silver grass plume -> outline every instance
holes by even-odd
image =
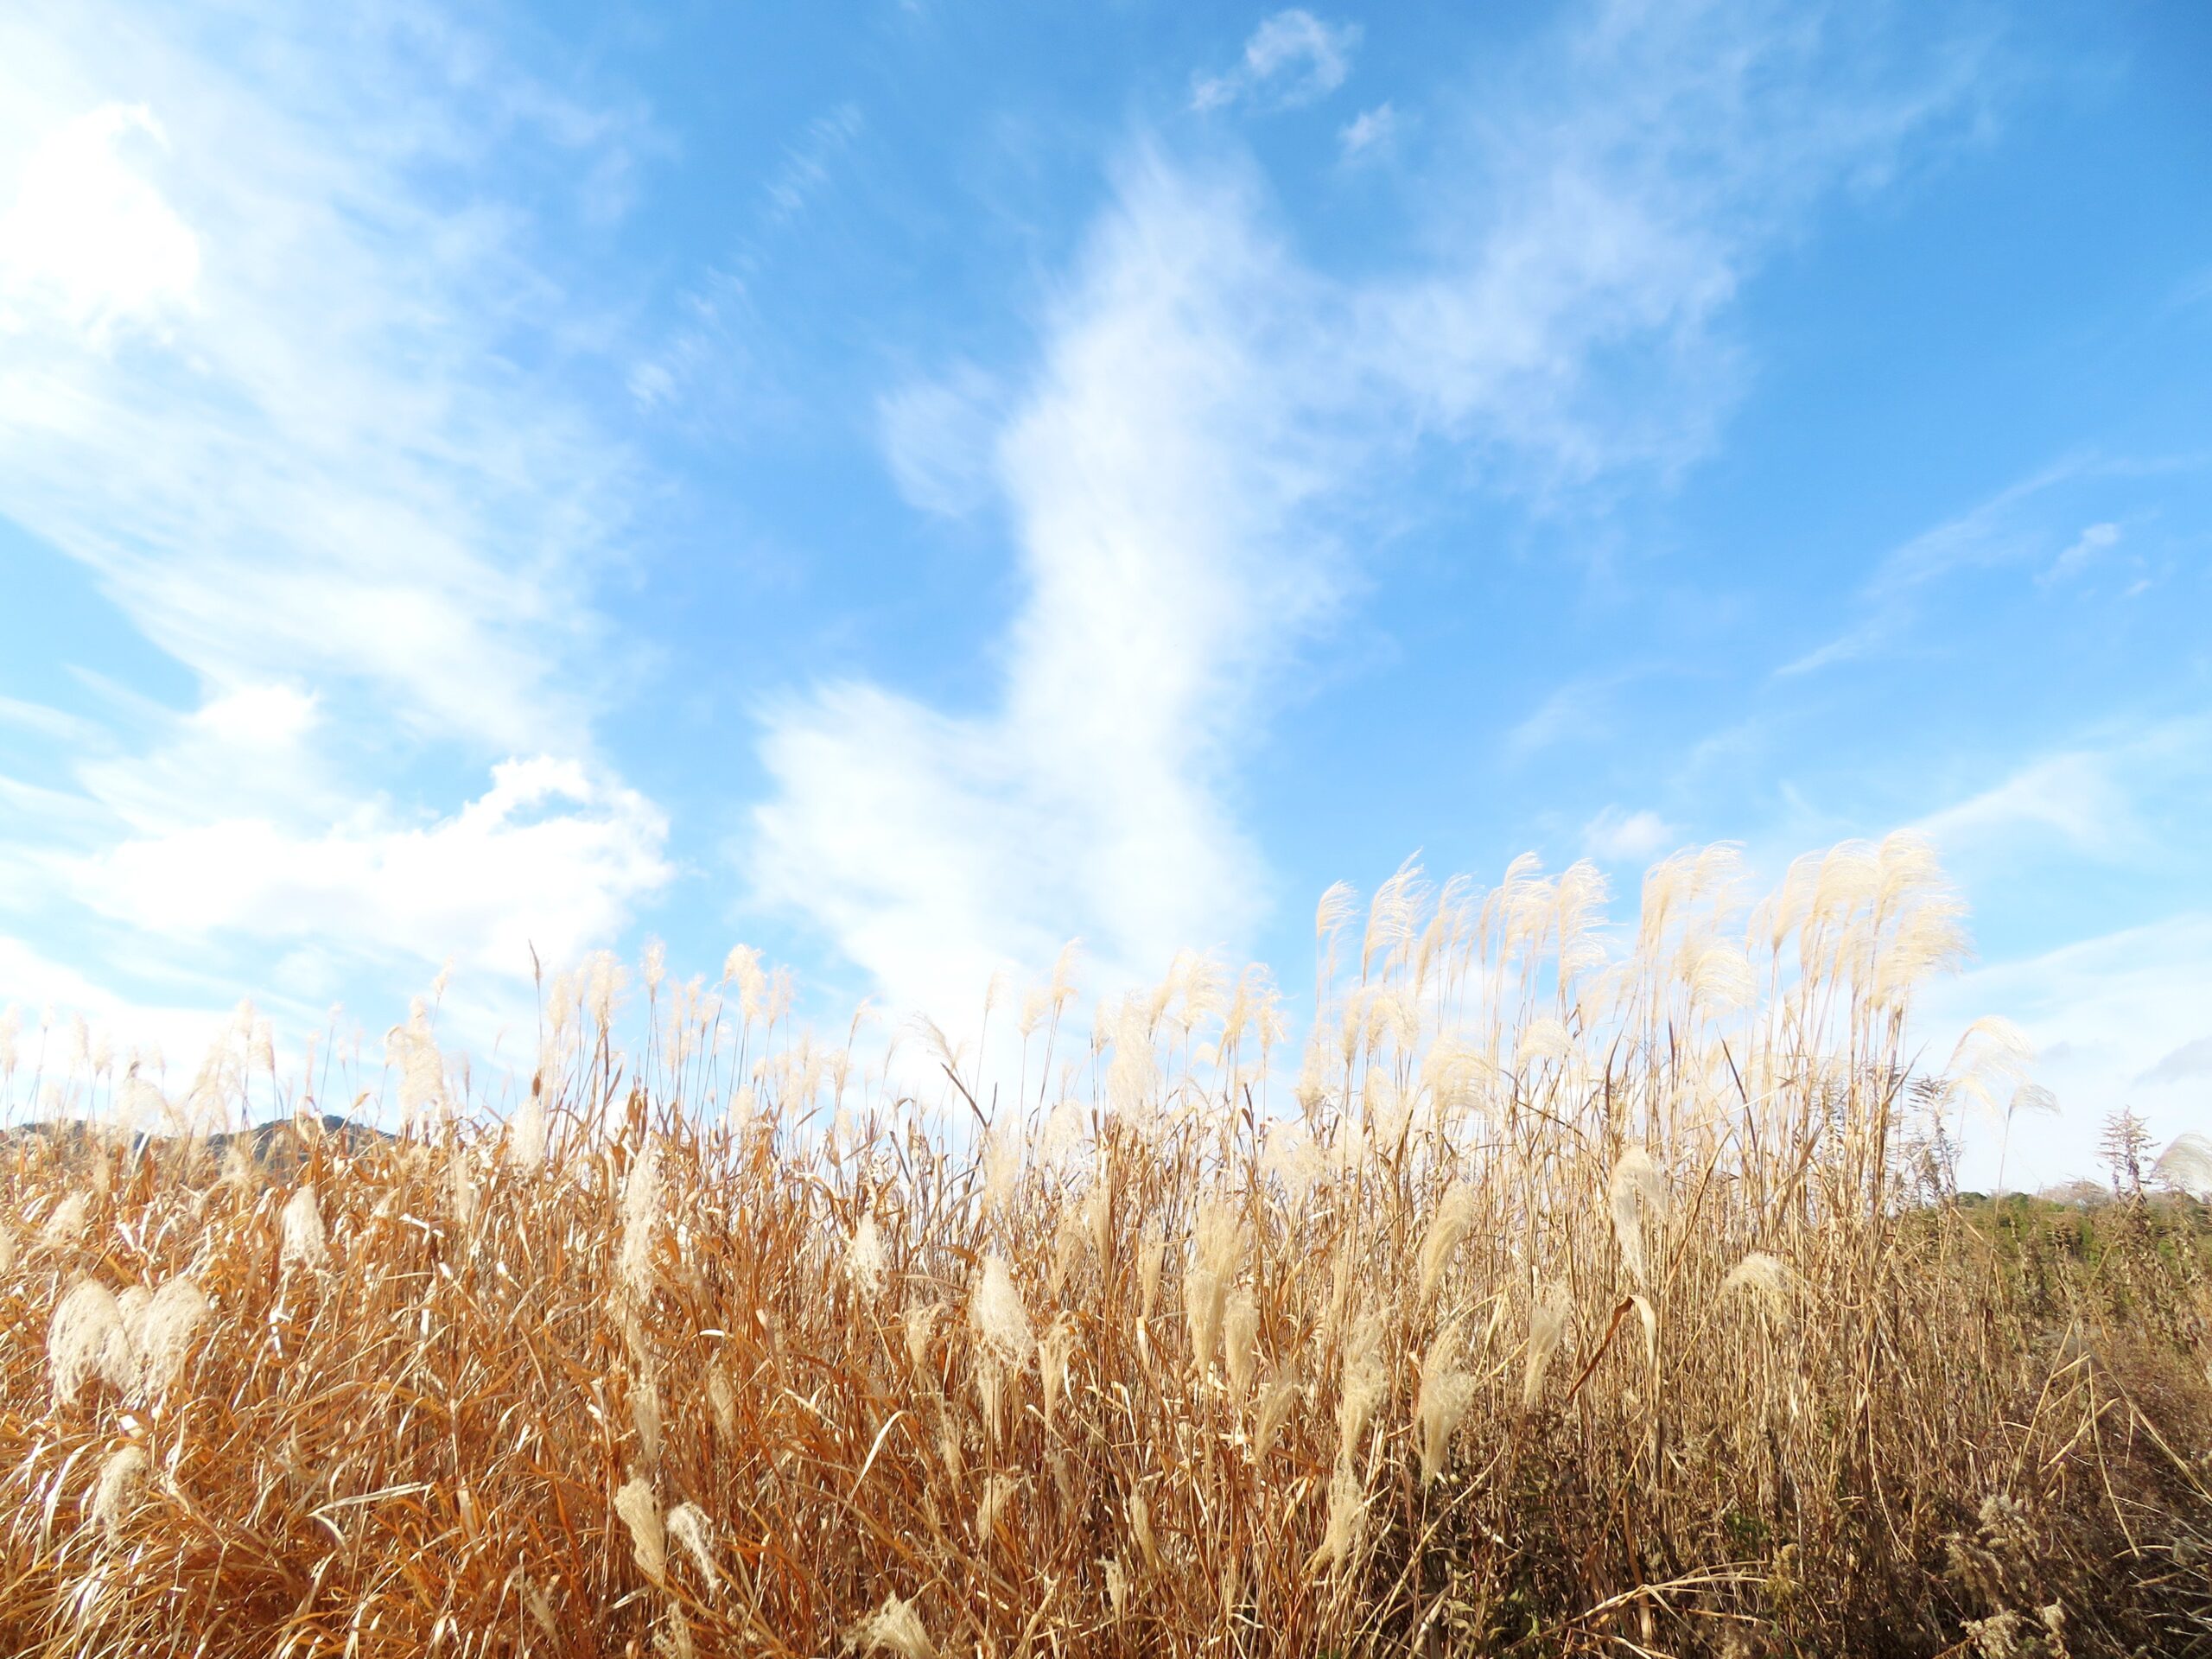
[[[720,1587],[720,1575],[713,1551],[713,1526],[699,1506],[688,1502],[677,1505],[666,1516],[665,1529],[691,1559],[711,1594]]]
[[[1381,1355],[1384,1324],[1380,1312],[1368,1311],[1355,1322],[1344,1347],[1338,1417],[1340,1459],[1351,1459],[1388,1384]]]
[[[665,1535],[661,1512],[650,1484],[634,1477],[616,1492],[613,1507],[632,1536],[634,1560],[647,1577],[658,1584],[664,1579],[666,1556]]]
[[[727,1375],[719,1365],[709,1370],[707,1381],[708,1399],[717,1433],[725,1440],[734,1439],[737,1428],[737,1414],[734,1392]]]
[[[975,1520],[976,1534],[979,1545],[988,1545],[995,1534],[998,1522],[1014,1494],[1015,1483],[1005,1475],[993,1474],[986,1479],[979,1501]]]
[[[505,1154],[510,1165],[520,1169],[534,1169],[543,1163],[547,1140],[547,1122],[543,1101],[534,1089],[511,1121]]]
[[[1243,1248],[1240,1217],[1224,1204],[1208,1205],[1201,1214],[1193,1232],[1190,1259],[1185,1270],[1185,1299],[1193,1369],[1203,1374],[1211,1362],[1219,1339],[1228,1294]]]
[[[1786,1319],[1795,1276],[1789,1266],[1775,1255],[1755,1250],[1744,1256],[1722,1280],[1719,1292],[1724,1299],[1746,1294],[1765,1307],[1777,1319]]]
[[[1254,1293],[1248,1287],[1239,1287],[1232,1295],[1225,1313],[1223,1325],[1225,1366],[1232,1389],[1240,1398],[1249,1394],[1256,1368],[1256,1351],[1261,1315]]]
[[[902,1321],[906,1348],[912,1368],[918,1376],[926,1362],[928,1348],[936,1327],[947,1310],[942,1301],[912,1306],[903,1312]]]
[[[970,1320],[976,1332],[992,1356],[1005,1365],[1025,1368],[1034,1346],[1033,1333],[1026,1308],[1005,1258],[995,1254],[986,1258],[971,1300]]]
[[[849,1239],[844,1254],[843,1267],[847,1278],[862,1294],[872,1295],[880,1289],[887,1268],[887,1257],[876,1219],[872,1215],[863,1218]]]
[[[60,1249],[74,1243],[84,1230],[88,1215],[89,1194],[75,1191],[65,1196],[49,1211],[41,1228],[40,1242],[48,1249]]]
[[[658,1143],[650,1135],[644,1141],[626,1176],[622,1195],[623,1225],[619,1261],[620,1287],[633,1302],[641,1303],[650,1299],[654,1281],[652,1255],[653,1232],[662,1205]]]
[[[1656,1381],[1659,1363],[1659,1317],[1652,1303],[1644,1295],[1636,1294],[1630,1299],[1639,1316],[1643,1329],[1648,1369]]]
[[[1274,1439],[1293,1414],[1302,1393],[1301,1382],[1295,1369],[1286,1367],[1272,1375],[1263,1389],[1255,1416],[1252,1434],[1253,1458],[1255,1463],[1265,1458]]]
[[[1572,1314],[1572,1304],[1566,1285],[1554,1281],[1531,1308],[1526,1355],[1522,1394],[1523,1409],[1532,1408],[1541,1395],[1545,1377],[1551,1358],[1560,1344]]]
[[[124,1392],[130,1392],[138,1379],[138,1365],[116,1295],[98,1281],[88,1278],[79,1281],[59,1301],[48,1328],[48,1357],[50,1382],[56,1399],[66,1404],[74,1402],[86,1382],[98,1376]]]
[[[899,1659],[936,1659],[937,1650],[913,1605],[894,1595],[888,1596],[880,1608],[864,1623],[856,1635],[856,1644],[863,1653],[889,1652]]]
[[[1473,1402],[1476,1387],[1474,1379],[1454,1364],[1464,1338],[1463,1321],[1456,1319],[1449,1323],[1431,1343],[1422,1361],[1414,1419],[1421,1438],[1423,1484],[1433,1484],[1447,1465],[1451,1440]]]
[[[1471,1227],[1477,1211],[1477,1193],[1465,1182],[1454,1182],[1445,1194],[1420,1246],[1420,1298],[1426,1302],[1452,1256]]]
[[[650,1376],[640,1375],[633,1382],[629,1393],[632,1414],[643,1460],[647,1469],[658,1468],[660,1455],[662,1432],[662,1408],[657,1386]]]
[[[1051,1425],[1058,1399],[1066,1390],[1068,1370],[1076,1339],[1076,1328],[1073,1319],[1064,1313],[1039,1343],[1043,1414],[1047,1427]]]
[[[1366,1493],[1350,1459],[1340,1457],[1336,1464],[1327,1493],[1327,1522],[1323,1541],[1307,1561],[1308,1571],[1340,1568],[1349,1564],[1357,1554],[1364,1535]]]
[[[284,1206],[281,1218],[280,1265],[315,1269],[326,1268],[329,1260],[326,1236],[315,1185],[310,1182],[300,1187]]]
[[[1624,1152],[1612,1170],[1608,1186],[1608,1196],[1614,1233],[1628,1270],[1639,1287],[1649,1287],[1644,1218],[1662,1219],[1667,1212],[1668,1194],[1664,1181],[1644,1147],[1631,1146]]]
[[[108,1544],[115,1543],[149,1467],[147,1453],[135,1443],[118,1449],[105,1459],[89,1512],[89,1518]]]

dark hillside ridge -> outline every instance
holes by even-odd
[[[335,1114],[322,1114],[319,1118],[305,1116],[272,1120],[239,1131],[178,1136],[119,1132],[110,1126],[82,1119],[36,1121],[0,1133],[0,1152],[27,1153],[38,1147],[50,1147],[67,1157],[120,1154],[134,1163],[145,1157],[188,1170],[202,1161],[219,1171],[237,1147],[254,1169],[271,1178],[289,1178],[308,1165],[318,1147],[353,1156],[391,1143],[397,1138],[390,1133]]]

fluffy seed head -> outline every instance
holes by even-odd
[[[1423,1358],[1414,1416],[1421,1440],[1423,1484],[1433,1483],[1447,1465],[1451,1440],[1472,1404],[1475,1394],[1474,1379],[1454,1365],[1465,1338],[1462,1322],[1454,1319],[1431,1343]]]
[[[665,1529],[691,1559],[711,1593],[719,1589],[720,1577],[713,1549],[713,1527],[708,1517],[696,1505],[687,1502],[675,1506],[666,1516]]]
[[[1665,1217],[1668,1196],[1665,1183],[1646,1150],[1641,1147],[1631,1147],[1624,1152],[1613,1168],[1608,1185],[1608,1198],[1615,1236],[1630,1273],[1639,1287],[1648,1284],[1644,1221],[1647,1212],[1654,1220]]]
[[[619,1266],[620,1287],[634,1301],[649,1300],[654,1283],[652,1253],[653,1235],[661,1205],[661,1186],[658,1142],[649,1136],[643,1142],[625,1178],[622,1198],[622,1233]]]
[[[521,1169],[533,1169],[543,1164],[545,1154],[548,1126],[543,1103],[535,1089],[511,1119],[505,1152],[510,1165]]]
[[[83,1192],[71,1192],[60,1200],[48,1213],[41,1229],[41,1242],[48,1249],[60,1249],[74,1243],[84,1230],[88,1215],[89,1196]]]
[[[1572,1304],[1566,1285],[1556,1281],[1546,1288],[1531,1310],[1525,1363],[1522,1394],[1523,1409],[1532,1408],[1541,1395],[1546,1374],[1552,1357],[1562,1339],[1572,1313]]]
[[[1348,1460],[1355,1455],[1361,1438],[1388,1387],[1382,1359],[1383,1321],[1380,1313],[1370,1311],[1354,1324],[1344,1350],[1338,1419],[1340,1459]]]
[[[887,1268],[887,1256],[875,1218],[872,1215],[862,1219],[848,1243],[843,1262],[848,1280],[862,1294],[871,1295],[880,1290]]]
[[[1240,1287],[1232,1294],[1224,1315],[1223,1328],[1225,1366],[1233,1390],[1241,1396],[1249,1392],[1257,1362],[1256,1345],[1261,1320],[1256,1300],[1249,1287]]]
[[[1255,1416],[1252,1434],[1253,1456],[1255,1462],[1264,1459],[1271,1445],[1294,1410],[1303,1389],[1295,1370],[1287,1368],[1274,1374],[1263,1388]]]
[[[1455,1182],[1445,1194],[1420,1246],[1420,1296],[1424,1301],[1429,1297],[1449,1260],[1471,1228],[1477,1211],[1477,1195],[1473,1189],[1464,1182]]]
[[[1723,1279],[1720,1288],[1724,1299],[1741,1294],[1764,1305],[1770,1313],[1780,1317],[1787,1313],[1794,1275],[1788,1265],[1778,1257],[1766,1252],[1752,1251],[1739,1261]]]
[[[649,1376],[640,1376],[632,1382],[630,1391],[630,1403],[642,1459],[648,1469],[658,1466],[662,1434],[662,1407],[657,1386]]]
[[[1053,1325],[1039,1344],[1043,1414],[1048,1426],[1052,1423],[1058,1400],[1065,1392],[1067,1374],[1075,1343],[1076,1331],[1073,1320],[1064,1313]]]
[[[665,1535],[661,1511],[650,1484],[634,1477],[617,1491],[613,1506],[630,1533],[635,1561],[648,1578],[659,1584],[664,1577],[666,1555]]]
[[[63,1403],[73,1403],[85,1382],[97,1375],[126,1393],[135,1386],[138,1373],[137,1361],[116,1296],[104,1285],[87,1277],[73,1285],[57,1305],[49,1329],[48,1349],[49,1376],[55,1398]]]
[[[939,1301],[910,1306],[902,1315],[905,1344],[912,1367],[918,1374],[925,1365],[929,1344],[936,1327],[946,1311],[945,1305]]]
[[[995,1534],[999,1520],[1014,1495],[1015,1484],[1007,1476],[994,1474],[986,1480],[978,1503],[975,1523],[978,1544],[988,1545]]]
[[[894,1594],[861,1626],[856,1643],[863,1653],[889,1652],[899,1659],[936,1659],[937,1651],[915,1607]]]
[[[1018,1287],[1014,1284],[1008,1266],[1003,1257],[995,1255],[987,1257],[971,1302],[971,1322],[978,1337],[1000,1363],[1011,1366],[1025,1366],[1034,1344],[1033,1330]]]
[[[108,1544],[115,1542],[130,1512],[149,1464],[144,1449],[134,1444],[118,1449],[105,1459],[88,1516]]]
[[[1242,1224],[1236,1212],[1224,1205],[1209,1206],[1202,1212],[1193,1234],[1185,1282],[1185,1297],[1193,1368],[1202,1371],[1211,1363],[1219,1340],[1230,1284],[1243,1251]]]
[[[1307,1564],[1309,1571],[1323,1568],[1338,1569],[1348,1564],[1356,1555],[1364,1535],[1366,1494],[1350,1459],[1338,1459],[1327,1493],[1327,1523],[1324,1539]]]
[[[325,1230],[315,1185],[311,1183],[302,1185],[284,1206],[281,1218],[281,1265],[316,1269],[327,1266],[328,1255]]]

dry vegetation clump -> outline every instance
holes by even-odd
[[[1904,837],[1808,859],[1745,918],[1725,849],[1661,865],[1624,938],[1602,931],[1603,884],[1586,866],[1547,879],[1523,860],[1487,893],[1401,872],[1360,915],[1341,889],[1323,901],[1313,1034],[1295,1062],[1268,982],[1191,957],[1072,1037],[1065,972],[998,1015],[996,1089],[929,1027],[895,1057],[790,1033],[786,993],[741,950],[720,988],[670,984],[649,962],[639,1058],[624,1060],[611,964],[553,985],[537,1077],[504,1123],[461,1110],[425,1016],[393,1033],[395,1141],[300,1130],[303,1158],[276,1171],[167,1141],[26,1136],[9,1147],[0,1323],[0,1648],[10,1653],[337,1655],[1936,1654],[1999,1656],[2212,1653],[2212,1410],[2205,1284],[2181,1255],[2123,1237],[2127,1316],[2060,1251],[2031,1263],[1947,1188],[1946,1127],[2018,1069],[2011,1033],[1985,1023],[1939,1072],[1910,1065],[1913,990],[1960,952],[1959,914],[1923,847]]]

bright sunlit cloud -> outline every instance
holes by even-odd
[[[165,158],[167,136],[149,107],[110,104],[84,113],[41,137],[22,162],[12,203],[0,215],[0,334],[36,327],[43,313],[68,327],[102,337],[125,325],[153,326],[189,304],[201,263],[200,241],[141,168]]]

